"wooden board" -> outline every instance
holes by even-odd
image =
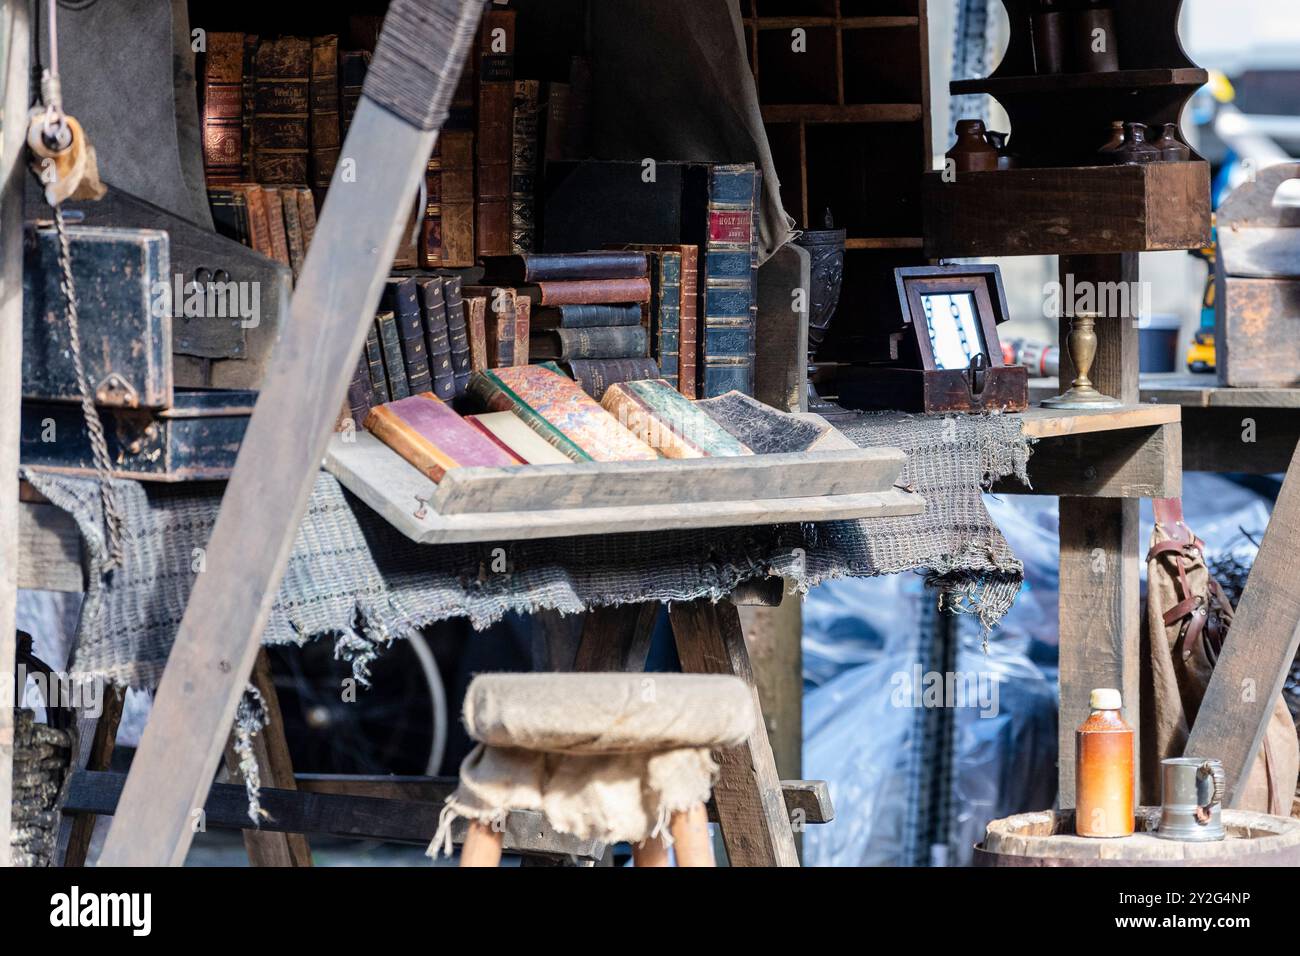
[[[1039,441],[1033,447],[1027,468],[1030,484],[1028,489],[1013,477],[998,480],[993,487],[994,492],[1079,497],[1131,498],[1177,497],[1182,489],[1182,426],[1178,423],[1106,431],[1081,431]]]
[[[406,228],[405,214],[421,180],[450,96],[462,71],[483,8],[470,0],[393,0],[343,151],[361,173],[344,183],[345,163],[337,170],[283,328],[207,548],[207,570],[196,579],[115,817],[100,859],[105,866],[182,864],[193,836],[190,821],[206,797],[317,474],[320,462],[393,258]],[[424,129],[375,99],[405,71],[413,89],[429,97],[417,108],[441,107]],[[408,51],[428,45],[420,61]],[[393,30],[411,31],[395,41]]]
[[[1218,658],[1184,751],[1185,755],[1213,757],[1222,761],[1226,777],[1225,806],[1236,806],[1237,785],[1243,782],[1260,746],[1275,703],[1300,645],[1300,590],[1295,586],[1300,573],[1300,450],[1293,458],[1233,619],[1231,640],[1227,640]]]
[[[23,314],[22,278],[23,258],[23,225],[22,196],[27,172],[24,146],[29,87],[30,34],[29,5],[21,0],[6,0],[0,13],[0,77],[4,82],[0,160],[0,272],[4,293],[0,300],[0,687],[13,687],[16,656],[15,627],[19,561],[19,503],[18,482]],[[9,867],[11,859],[11,819],[14,742],[13,706],[0,706],[0,868]]]
[[[372,435],[358,431],[349,443],[336,436],[331,440],[325,456],[325,468],[347,488],[402,533],[417,542],[426,544],[564,537],[591,534],[780,523],[790,521],[817,521],[920,513],[925,503],[920,496],[898,490],[829,496],[633,505],[628,504],[578,509],[490,512],[442,515],[432,505],[439,487]],[[560,465],[534,468],[568,468]]]
[[[1300,388],[1286,387],[1234,387],[1220,386],[1213,375],[1184,372],[1145,373],[1140,376],[1140,401],[1143,407],[1153,404],[1177,405],[1183,408],[1267,408],[1300,409]],[[1030,380],[1031,401],[1037,401],[1060,392],[1057,378],[1035,378]]]
[[[1087,716],[1089,691],[1100,686],[1120,689],[1124,702],[1124,716],[1135,729],[1135,762],[1137,758],[1140,618],[1138,500],[1132,499],[1066,497],[1059,502],[1059,667],[1060,695],[1058,737],[1059,806],[1074,806],[1075,730]],[[1134,406],[1138,397],[1138,346],[1135,316],[1110,316],[1097,321],[1098,352],[1091,376],[1098,390]],[[1139,261],[1136,253],[1110,256],[1061,256],[1059,269],[1062,285],[1071,274],[1076,282],[1137,282]],[[1106,413],[1078,414],[1068,415],[1072,433],[1106,420]],[[1076,372],[1063,352],[1061,378],[1069,381]],[[1059,322],[1063,339],[1069,320]],[[1169,414],[1167,408],[1149,414]]]
[[[674,460],[611,462],[576,462],[562,464],[456,468],[448,472],[437,485],[431,504],[440,515],[599,508],[698,502],[720,502],[760,498],[814,497],[888,491],[894,484],[907,458],[901,450],[884,448]],[[346,442],[338,435],[331,444],[355,447],[338,449],[335,457],[347,458],[360,442]],[[374,436],[367,434],[366,449],[373,449]]]

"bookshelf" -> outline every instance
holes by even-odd
[[[929,109],[927,0],[743,0],[741,7],[746,46],[785,208],[801,228],[821,228],[825,209],[847,233],[843,287],[836,319],[817,356],[825,362],[850,362],[864,357],[868,330],[863,317],[890,302],[893,268],[922,263],[921,177],[932,161]]]

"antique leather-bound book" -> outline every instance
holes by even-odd
[[[660,254],[660,258],[676,253],[678,261],[675,266],[677,303],[675,311],[664,299],[671,294],[674,278],[674,265],[670,263],[666,278],[662,270],[654,283],[656,292],[652,297],[651,314],[658,319],[658,332],[652,321],[652,353],[659,359],[664,379],[676,382],[679,392],[691,399],[697,398],[697,382],[698,248],[693,245],[669,244],[630,244],[623,248]],[[670,375],[667,365],[660,356],[665,350],[664,344],[655,342],[675,327],[676,340],[676,372]],[[663,286],[667,277],[668,287]]]
[[[516,294],[514,290],[503,286],[463,286],[462,291],[465,296],[473,298],[484,298],[486,306],[485,323],[485,343],[487,367],[494,368],[518,364],[515,351],[517,320]]]
[[[515,311],[513,364],[522,365],[529,363],[531,351],[531,302],[525,297],[515,297]]]
[[[283,207],[283,197],[280,190],[264,186],[261,191],[264,198],[273,258],[287,266],[291,265]]]
[[[303,235],[304,249],[304,257],[311,244],[316,226],[316,213],[314,197],[309,189],[304,186],[294,190],[297,201],[300,223]]]
[[[648,337],[645,328],[639,325],[599,328],[560,329],[535,332],[532,337],[531,354],[535,359],[568,361],[576,359],[590,359],[644,357],[648,355]]]
[[[435,482],[440,481],[449,469],[468,466],[499,467],[517,465],[516,459],[477,429],[463,420],[454,410],[431,393],[425,392],[370,409],[364,427]]]
[[[416,279],[424,330],[427,355],[434,393],[445,402],[457,396],[456,381],[452,361],[452,354],[443,279],[435,276]],[[469,361],[466,345],[466,363]]]
[[[569,116],[570,86],[566,83],[552,81],[546,85],[545,100],[540,109],[541,128],[539,134],[539,148],[545,162],[558,161],[569,157],[566,152]]]
[[[386,282],[380,301],[380,311],[392,311],[396,322],[408,387],[411,394],[419,394],[432,388],[425,333],[419,301],[416,280],[412,277],[391,277]]]
[[[456,383],[455,394],[459,396],[465,393],[471,368],[471,348],[469,338],[465,303],[462,296],[460,276],[441,276],[442,294],[446,311],[449,337],[451,348],[451,361]]]
[[[361,95],[365,77],[371,58],[370,52],[363,50],[344,50],[339,55],[338,74],[339,92],[340,145],[345,136],[353,118]]]
[[[245,34],[243,38],[241,72],[241,144],[240,181],[254,181],[253,154],[253,120],[255,109],[255,93],[256,85],[255,60],[260,38],[253,34]]]
[[[646,277],[636,278],[589,280],[549,281],[518,286],[515,290],[517,295],[528,297],[535,305],[547,306],[572,304],[633,303],[649,303],[651,295],[650,283]]]
[[[536,206],[538,164],[539,102],[539,82],[535,80],[517,80],[514,84],[511,151],[510,214],[511,250],[518,253],[529,253],[535,248],[536,234]]]
[[[659,457],[654,450],[634,436],[573,381],[550,365],[528,365],[478,371],[471,376],[469,392],[490,411],[511,411],[538,434],[572,460],[585,461],[653,460]]]
[[[484,370],[489,367],[488,357],[487,324],[488,298],[484,296],[470,295],[464,298],[467,327],[467,335],[470,347],[470,358],[471,372]]]
[[[255,77],[253,133],[253,174],[257,183],[277,185],[308,185],[309,113],[309,83],[311,59],[311,44],[307,38],[284,37],[274,40],[263,40],[258,47],[255,63]]]
[[[347,394],[348,413],[355,425],[361,425],[373,403],[371,383],[368,365],[368,357],[363,347],[349,384]]]
[[[209,185],[232,183],[241,179],[242,143],[242,79],[244,40],[242,33],[214,32],[208,34],[203,83],[203,151],[205,179]]]
[[[651,357],[641,358],[577,359],[561,363],[563,367],[585,391],[595,399],[600,400],[610,385],[620,382],[659,378],[661,374],[657,364]]]
[[[476,260],[475,248],[474,135],[472,130],[451,129],[443,131],[440,136],[440,172],[441,258],[438,265],[454,268],[472,267]]]
[[[301,270],[303,261],[305,257],[306,243],[302,228],[297,192],[295,189],[281,189],[280,196],[285,232],[291,269],[296,282]]]
[[[475,234],[477,255],[509,254],[512,250],[510,208],[512,119],[514,90],[515,11],[492,8],[483,15],[479,37],[478,106],[476,138],[477,154],[477,180]]]
[[[250,246],[247,199],[243,190],[236,187],[226,186],[208,187],[207,194],[215,230],[221,235]]]
[[[272,243],[266,195],[262,187],[252,183],[239,183],[230,188],[243,195],[247,209],[249,244],[254,250],[269,258],[276,258]]]
[[[683,211],[684,238],[699,246],[702,272],[699,319],[700,326],[697,358],[701,397],[715,397],[735,389],[751,395],[753,390],[755,331],[754,271],[755,267],[754,201],[756,170],[752,164],[713,165],[692,163],[685,169]]]
[[[802,419],[782,412],[738,391],[733,391],[720,396],[695,402],[695,407],[704,412],[756,454],[795,452],[813,450],[829,435],[839,435],[832,426]]]
[[[539,307],[532,311],[532,331],[602,327],[623,327],[640,325],[643,319],[642,308],[635,304],[570,304],[570,305]]]
[[[600,403],[636,436],[667,458],[689,458],[749,455],[753,452],[677,390],[675,385],[664,379],[652,379],[611,384],[604,393]]]
[[[501,412],[490,412],[465,416],[465,420],[496,440],[522,463],[531,464],[553,464],[570,462],[569,458],[541,437],[512,412]]]
[[[517,285],[553,281],[617,279],[635,279],[647,276],[647,259],[644,252],[612,250],[575,253],[532,253],[484,257],[484,282]]]
[[[371,406],[383,404],[391,400],[391,394],[388,389],[387,381],[383,358],[382,347],[379,340],[377,326],[372,323],[367,335],[365,347],[365,353],[371,389]]]
[[[341,145],[339,63],[338,39],[336,35],[312,37],[309,91],[310,182],[318,203],[323,201],[339,158]]]
[[[441,266],[443,262],[442,220],[441,201],[442,179],[441,155],[440,144],[436,143],[426,165],[425,177],[425,204],[418,248],[418,255],[421,268],[433,268]]]
[[[388,310],[382,310],[377,313],[375,321],[382,353],[388,390],[393,400],[404,398],[411,394],[405,368],[405,361],[401,345],[401,336],[397,326],[395,312]]]

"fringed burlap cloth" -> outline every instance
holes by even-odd
[[[672,843],[668,825],[672,814],[708,800],[718,769],[709,750],[740,745],[752,731],[755,719],[751,690],[740,678],[719,675],[538,673],[478,675],[468,686],[462,718],[470,737],[479,743],[461,764],[459,788],[447,799],[429,855],[451,854],[451,826],[458,817],[503,826],[506,813],[518,810],[541,811],[555,830],[586,840],[641,843],[652,836]]]
[[[979,499],[983,485],[1006,475],[1023,476],[1029,448],[1015,416],[933,418],[869,415],[843,430],[862,446],[893,445],[910,453],[901,479],[928,501],[923,515],[819,524],[692,530],[469,545],[419,546],[397,532],[326,473],[319,476],[262,639],[267,643],[297,643],[330,636],[363,677],[365,664],[387,641],[439,620],[462,616],[481,629],[511,611],[557,610],[566,613],[631,602],[720,599],[745,580],[779,574],[803,590],[829,578],[923,570],[949,600],[993,626],[1010,607],[1021,582],[1022,569]],[[153,687],[160,676],[195,576],[205,568],[205,549],[220,502],[220,484],[165,485],[118,481],[118,501],[124,517],[124,566],[107,576],[100,497],[96,480],[30,472],[24,474],[36,489],[75,518],[85,543],[90,581],[71,664],[74,676],[99,678],[134,687]],[[256,594],[231,598],[256,601]]]

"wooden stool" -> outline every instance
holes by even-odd
[[[447,800],[429,854],[451,853],[450,826],[459,817],[471,821],[461,854],[460,866],[495,866],[500,862],[505,816],[513,810],[541,811],[555,831],[605,843],[631,842],[637,866],[667,866],[669,847],[675,848],[678,866],[714,866],[705,805],[718,769],[710,750],[741,745],[753,730],[755,720],[751,689],[740,678],[722,675],[596,673],[481,674],[470,684],[462,716],[470,736],[479,743],[461,765],[459,787]]]

